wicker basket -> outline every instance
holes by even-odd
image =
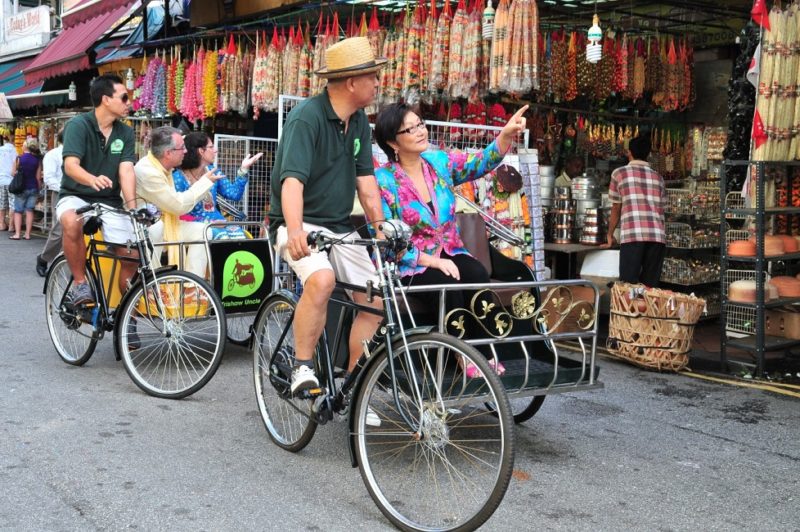
[[[705,300],[694,296],[655,289],[648,289],[641,285],[633,285],[625,283],[615,283],[611,292],[611,311],[607,347],[610,353],[638,366],[659,371],[679,371],[687,365],[695,326],[705,307]]]

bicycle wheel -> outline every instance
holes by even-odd
[[[45,301],[47,325],[52,342],[60,358],[65,362],[72,365],[81,366],[89,360],[95,349],[98,337],[95,328],[91,322],[91,316],[83,312],[75,312],[70,306],[64,305],[64,297],[72,282],[72,275],[65,257],[61,256],[51,265],[45,289]],[[95,280],[91,272],[87,271],[87,281],[95,294],[97,293]]]
[[[178,399],[191,395],[203,387],[213,376],[221,361],[225,344],[226,326],[224,311],[221,301],[209,284],[194,274],[182,271],[172,271],[159,274],[145,286],[139,283],[130,289],[134,291],[119,312],[115,340],[126,370],[133,381],[145,392],[156,397]]]
[[[396,526],[404,530],[474,530],[489,518],[502,500],[510,480],[514,457],[513,423],[507,398],[499,379],[490,369],[485,358],[472,347],[452,337],[435,332],[408,336],[406,347],[401,340],[394,344],[394,360],[391,364],[385,349],[369,367],[356,400],[355,421],[356,450],[362,477],[373,499],[385,516]],[[476,365],[484,377],[467,378],[463,369],[467,360]],[[398,401],[393,398],[391,370],[393,366],[396,378]],[[497,405],[498,416],[493,416],[484,407],[485,401]],[[411,421],[410,427],[402,413]]]
[[[227,327],[227,337],[230,342],[237,345],[247,345],[251,339],[252,333],[251,327],[253,326],[254,314],[230,314],[226,315]]]
[[[297,303],[292,299],[282,294],[274,294],[262,303],[265,306],[254,328],[254,381],[257,400],[262,419],[270,437],[277,446],[292,452],[296,452],[304,448],[311,440],[316,430],[317,424],[311,417],[311,401],[293,398],[289,389],[291,378],[291,371],[294,364],[294,343],[293,328],[290,321]],[[283,342],[279,345],[280,337],[288,327]]]

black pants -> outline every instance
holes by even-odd
[[[433,267],[428,267],[423,273],[401,278],[405,286],[470,283],[483,283],[488,284],[490,280],[489,274],[483,265],[477,259],[465,254],[459,254],[451,256],[442,251],[440,258],[450,260],[455,264],[459,271],[461,279],[458,280]],[[448,291],[446,297],[446,306],[448,310],[456,308],[468,308],[469,302],[475,291]],[[423,301],[433,309],[438,309],[439,292],[420,292],[413,295]]]
[[[635,242],[620,245],[620,252],[619,272],[621,281],[631,283],[641,283],[650,287],[658,287],[666,250],[665,244],[653,242]]]

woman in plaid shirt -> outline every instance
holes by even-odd
[[[665,230],[664,207],[666,199],[666,192],[662,177],[650,167],[647,161],[651,148],[650,138],[646,136],[639,136],[630,141],[628,150],[629,164],[615,170],[612,174],[609,189],[609,198],[612,203],[607,242],[609,248],[615,244],[614,232],[619,224],[620,230],[620,261],[619,268],[620,280],[629,283],[642,283],[651,287],[658,287],[665,253]]]

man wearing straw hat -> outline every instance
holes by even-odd
[[[374,103],[379,85],[378,73],[388,61],[384,58],[375,58],[367,38],[355,37],[338,42],[325,51],[326,66],[315,73],[328,81],[323,93],[299,103],[288,115],[277,150],[271,185],[270,212],[270,234],[276,250],[302,281],[303,291],[295,313],[294,330],[296,363],[292,376],[291,393],[319,386],[313,370],[312,355],[325,324],[327,305],[337,278],[343,282],[363,286],[370,280],[377,284],[377,274],[364,247],[336,245],[330,254],[311,252],[307,243],[307,234],[313,230],[340,237],[349,234],[353,229],[350,219],[354,196],[356,192],[368,220],[382,220],[379,192],[374,176],[371,148],[371,133],[364,107]],[[359,312],[354,319],[349,342],[350,352],[348,371],[352,369],[360,355],[362,342],[371,338],[380,321],[380,316]],[[353,293],[352,297],[358,303],[380,308],[380,301],[368,303],[364,294]]]

